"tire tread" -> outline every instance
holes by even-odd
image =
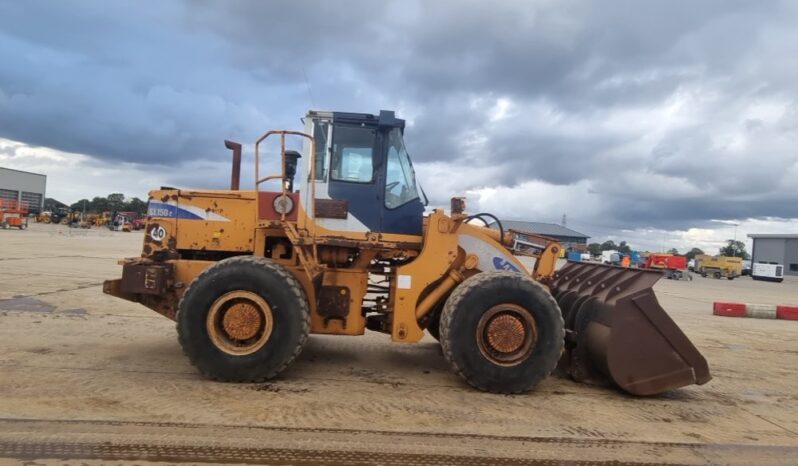
[[[230,378],[221,378],[209,373],[199,364],[195,356],[186,351],[188,337],[183,333],[179,321],[179,315],[182,310],[184,297],[188,295],[192,287],[214,274],[229,267],[235,267],[241,264],[253,264],[270,270],[285,280],[294,295],[301,315],[302,327],[300,337],[290,357],[279,367],[266,374],[244,381],[252,383],[259,383],[273,378],[288,367],[300,354],[308,338],[310,330],[310,311],[304,291],[294,276],[282,266],[264,257],[247,255],[242,255],[225,259],[207,267],[190,282],[178,303],[176,319],[177,325],[178,339],[184,354],[188,357],[193,366],[197,368],[204,377],[221,382],[232,382]]]
[[[456,363],[448,333],[452,320],[456,315],[455,311],[463,300],[467,298],[472,290],[483,287],[487,282],[495,280],[499,277],[505,277],[516,279],[520,277],[539,288],[554,307],[559,310],[556,300],[545,287],[530,277],[516,272],[501,271],[497,272],[482,272],[466,280],[455,288],[447,300],[441,313],[440,336],[440,341],[445,359],[452,365],[454,372],[474,388],[491,393],[505,393],[518,394],[528,391],[523,389],[506,391],[493,389],[474,380],[466,375],[465,370]],[[560,333],[558,337],[560,341],[564,340],[564,321],[561,313],[559,313],[560,323]],[[557,365],[557,360],[545,371],[549,376],[555,369]]]

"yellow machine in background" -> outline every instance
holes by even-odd
[[[695,260],[694,271],[704,277],[712,277],[717,279],[724,278],[731,280],[742,275],[742,258],[725,256],[696,255]]]
[[[513,254],[518,233],[504,230],[497,218],[485,213],[467,215],[463,199],[453,197],[450,214],[438,208],[425,215],[426,197],[418,184],[403,141],[404,122],[385,110],[378,115],[331,112],[308,112],[305,131],[269,131],[255,143],[255,190],[239,190],[241,145],[226,141],[234,156],[231,190],[160,189],[150,192],[142,256],[123,260],[122,278],[104,282],[105,293],[142,304],[177,322],[180,343],[193,364],[207,377],[225,381],[251,382],[269,379],[285,369],[301,351],[309,334],[361,335],[368,329],[389,335],[394,342],[412,343],[421,340],[426,330],[441,343],[444,356],[457,374],[474,387],[491,392],[516,393],[531,389],[558,365],[577,381],[615,385],[633,394],[650,394],[711,379],[705,360],[658,304],[651,288],[661,273],[592,264],[569,264],[555,274],[561,245],[542,236],[523,243],[524,254],[536,258],[530,271]],[[278,173],[263,176],[262,142],[270,138],[280,143]],[[301,151],[286,150],[286,138],[304,140]],[[278,189],[261,189],[272,181]],[[486,227],[495,218],[497,229]]]

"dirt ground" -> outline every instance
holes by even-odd
[[[295,364],[277,379],[265,384],[221,384],[202,379],[181,353],[173,323],[141,306],[102,295],[101,281],[121,275],[116,259],[140,254],[142,234],[91,230],[72,230],[59,226],[32,224],[28,231],[0,231],[0,464],[75,464],[209,462],[292,464],[637,464],[798,464],[798,321],[723,318],[711,315],[711,301],[720,300],[798,305],[798,280],[790,276],[782,284],[737,280],[660,281],[655,289],[662,305],[708,359],[714,379],[708,385],[688,387],[655,397],[635,398],[613,391],[550,376],[530,395],[500,396],[473,391],[451,372],[433,338],[416,345],[393,344],[386,335],[369,332],[365,337],[313,337]]]

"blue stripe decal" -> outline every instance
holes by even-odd
[[[171,218],[198,220],[203,220],[205,219],[189,211],[170,204],[155,202],[149,202],[147,215],[152,217]]]
[[[501,257],[493,256],[493,262],[494,268],[498,270],[503,270],[507,271],[520,272],[520,270],[512,264],[512,263]]]

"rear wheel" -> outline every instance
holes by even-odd
[[[9,222],[3,222],[2,224],[2,228],[5,229],[9,229],[10,227],[8,223]]]
[[[298,355],[306,342],[309,331],[310,319],[308,303],[300,284],[285,268],[266,259],[250,256],[241,256],[223,260],[206,269],[189,286],[180,302],[177,318],[177,327],[180,344],[192,363],[205,376],[216,380],[236,382],[258,382],[274,377],[288,366]]]
[[[556,302],[546,289],[528,276],[511,272],[483,272],[466,280],[456,288],[447,301],[441,314],[440,337],[444,355],[456,372],[471,385],[481,390],[498,393],[518,393],[530,390],[551,373],[557,364],[563,346],[564,328],[562,317]]]

